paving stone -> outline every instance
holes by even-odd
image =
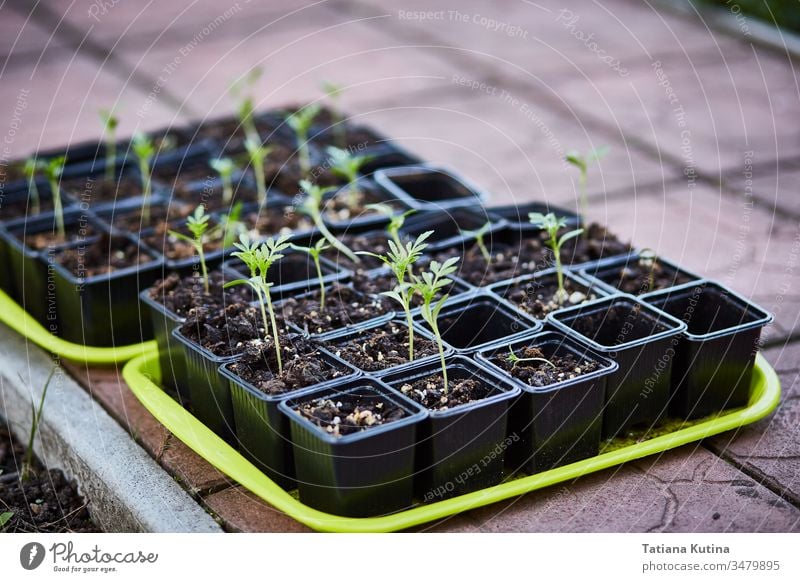
[[[751,168],[741,168],[740,171],[722,176],[729,190],[738,194],[750,194],[770,207],[776,207],[778,214],[791,213],[796,217],[800,217],[800,198],[797,194],[795,185],[800,177],[800,159],[782,159],[765,163],[759,165],[754,163]]]
[[[116,103],[120,119],[119,137],[130,135],[137,130],[144,131],[181,122],[169,109],[157,103],[139,117],[133,105],[145,95],[124,79],[120,79],[110,65],[105,66],[91,58],[73,54],[73,49],[64,49],[57,58],[44,59],[35,67],[14,67],[5,71],[0,89],[0,102],[7,104],[5,117],[0,124],[0,137],[3,141],[4,159],[24,157],[36,150],[101,138],[103,129],[98,113],[99,109],[113,107]]]
[[[161,464],[169,473],[173,475],[194,495],[216,490],[232,485],[232,481],[197,454],[175,436],[170,434],[159,460]]]
[[[223,526],[226,530],[234,532],[275,532],[290,533],[307,532],[312,531],[302,524],[287,516],[242,487],[232,487],[207,496],[203,500],[208,509],[215,513],[223,522]]]
[[[5,2],[0,9],[0,61],[2,65],[1,70],[8,67],[10,63],[29,66],[47,51],[57,50],[65,45],[60,37],[52,35],[47,29],[35,20],[28,17],[27,13],[18,11]]]
[[[481,531],[502,532],[642,532],[793,531],[800,528],[800,510],[783,501],[767,489],[755,484],[739,471],[702,448],[687,446],[660,456],[604,471],[491,506],[470,512],[469,517],[480,525]],[[743,481],[748,481],[747,494],[736,493]]]
[[[346,15],[336,14],[319,23],[307,22],[289,28],[275,24],[258,33],[243,39],[211,34],[191,46],[156,48],[152,50],[124,49],[117,54],[130,67],[155,79],[153,91],[157,102],[157,85],[166,88],[174,94],[183,96],[196,110],[216,115],[233,111],[234,104],[229,94],[231,83],[257,65],[266,71],[253,90],[257,108],[281,106],[294,102],[314,100],[321,96],[320,84],[325,80],[332,80],[347,88],[342,98],[343,109],[358,109],[359,104],[374,100],[380,96],[410,92],[428,87],[431,83],[451,76],[452,69],[424,51],[413,46],[403,46],[375,30],[369,21],[350,21]],[[137,106],[146,106],[151,99],[146,99]]]
[[[747,157],[764,160],[797,155],[800,151],[800,130],[794,121],[800,111],[800,100],[790,64],[769,51],[736,51],[735,56],[721,55],[718,62],[699,62],[680,60],[662,60],[659,65],[638,69],[623,81],[592,72],[582,77],[576,76],[551,88],[558,96],[579,112],[646,142],[665,158],[672,158],[683,168],[700,170],[712,179],[718,179],[722,171],[741,169]]]

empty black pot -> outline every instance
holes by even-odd
[[[521,232],[530,231],[539,231],[540,227],[535,226],[530,222],[529,213],[539,213],[543,214],[554,213],[557,217],[564,218],[567,226],[570,230],[581,227],[582,219],[579,214],[569,210],[543,202],[531,202],[525,204],[517,205],[515,204],[503,206],[490,207],[486,210],[492,218],[496,220],[502,219],[506,221],[509,227]]]
[[[667,411],[670,394],[670,385],[675,339],[687,328],[684,323],[626,294],[601,299],[549,314],[547,320],[565,333],[586,343],[596,351],[616,362],[620,368],[608,378],[602,435],[606,438],[615,437],[630,428],[638,426],[649,427],[658,422]]]
[[[715,282],[705,280],[690,283],[641,296],[642,300],[684,322],[687,326],[678,343],[672,371],[673,394],[670,406],[671,411],[682,418],[698,418],[727,409],[747,405],[749,398],[751,377],[762,328],[773,320],[773,316],[730,290]]]
[[[649,272],[648,267],[640,266],[640,253],[632,253],[623,256],[604,259],[580,269],[580,275],[588,281],[592,282],[612,293],[622,292],[637,296],[660,289],[670,287],[701,279],[698,276],[664,259],[656,258],[653,267],[653,288],[650,287],[650,278],[643,274]]]
[[[416,472],[418,497],[425,502],[435,501],[496,485],[502,480],[506,450],[514,440],[513,436],[507,441],[507,417],[509,405],[520,393],[519,388],[468,358],[461,356],[453,356],[446,359],[449,386],[463,380],[473,380],[479,383],[486,392],[484,398],[444,410],[430,409],[418,432]],[[408,395],[410,385],[417,381],[442,375],[441,365],[438,361],[411,364],[382,378],[393,388]]]
[[[451,170],[428,164],[415,166],[405,166],[383,169],[375,172],[375,181],[383,188],[395,197],[404,201],[412,208],[423,210],[447,210],[458,207],[470,207],[482,205],[488,198],[487,194]]]
[[[418,405],[377,380],[361,377],[337,386],[313,391],[300,397],[279,402],[279,410],[289,419],[300,501],[321,511],[352,517],[364,517],[381,515],[409,508],[413,502],[415,445],[418,425],[428,414]],[[335,436],[297,412],[299,405],[319,399],[326,399],[346,403],[350,406],[381,404],[382,410],[389,410],[402,417],[343,436]]]
[[[508,378],[523,391],[520,398],[515,401],[509,414],[509,434],[519,437],[508,450],[506,466],[513,472],[524,471],[532,474],[575,462],[598,454],[601,436],[607,377],[618,370],[616,363],[593,352],[583,345],[558,332],[550,331],[536,334],[509,344],[497,345],[480,351],[476,358],[501,376]],[[571,355],[579,362],[592,362],[598,366],[594,371],[541,386],[534,386],[514,374],[513,370],[506,370],[493,360],[497,358],[507,358],[511,351],[516,354],[529,346],[540,350],[546,359]]]

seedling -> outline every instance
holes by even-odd
[[[315,104],[310,104],[290,115],[287,119],[287,123],[296,135],[301,174],[304,178],[309,175],[311,168],[310,152],[308,140],[308,134],[315,117],[317,116],[320,110],[320,106]]]
[[[346,141],[346,129],[343,122],[343,116],[339,104],[341,95],[343,91],[343,86],[327,81],[323,81],[321,87],[327,96],[330,102],[330,108],[332,120],[334,137],[334,141],[339,148],[345,148],[347,144]]]
[[[63,241],[66,237],[60,187],[60,178],[63,172],[65,160],[65,156],[59,156],[46,162],[43,169],[49,184],[53,201],[53,206],[58,237]]]
[[[223,239],[222,248],[227,249],[231,247],[237,238],[246,232],[246,227],[241,220],[242,206],[242,202],[238,201],[229,212],[219,216],[219,228],[221,229]]]
[[[278,327],[270,295],[270,288],[272,284],[267,281],[268,272],[273,264],[285,256],[280,253],[290,246],[288,242],[288,235],[284,235],[276,239],[272,238],[259,245],[251,241],[247,235],[241,235],[240,242],[233,245],[239,250],[232,255],[240,258],[250,270],[251,275],[250,279],[240,279],[228,282],[224,286],[225,288],[245,284],[253,289],[257,297],[264,327],[264,333],[268,334],[271,325],[275,347],[279,374],[283,371]],[[269,321],[267,317],[267,309],[269,314]]]
[[[213,170],[218,173],[222,182],[223,192],[223,202],[225,206],[230,206],[233,198],[233,191],[232,176],[237,166],[232,159],[228,158],[209,159],[209,164]],[[262,171],[263,174],[263,166]]]
[[[448,380],[443,341],[438,325],[438,318],[439,314],[449,298],[449,294],[443,294],[434,302],[435,298],[453,282],[447,277],[455,272],[459,257],[453,257],[440,264],[436,261],[432,261],[428,271],[422,273],[420,278],[416,279],[411,288],[422,297],[421,315],[426,323],[430,326],[436,340],[439,352],[443,378],[443,393],[448,394]]]
[[[640,268],[648,273],[648,283],[647,292],[651,292],[654,287],[655,268],[657,263],[657,257],[655,252],[651,249],[643,249],[640,253],[638,263]]]
[[[558,234],[560,230],[566,226],[566,220],[562,217],[558,217],[553,213],[549,213],[545,215],[540,213],[530,213],[529,218],[531,223],[547,232],[549,237],[547,241],[553,252],[556,266],[558,286],[558,290],[556,294],[556,299],[560,306],[567,297],[567,293],[564,287],[564,276],[560,253],[563,246],[566,242],[582,234],[583,229],[578,229],[565,233],[559,238]]]
[[[151,162],[156,152],[156,148],[151,138],[141,132],[137,132],[132,139],[131,146],[137,158],[141,175],[143,194],[143,199],[141,215],[144,224],[149,224],[151,216],[150,210],[152,190],[152,173]]]
[[[488,265],[491,264],[491,255],[485,243],[485,237],[488,233],[492,225],[490,220],[479,229],[474,231],[462,231],[463,236],[474,236],[476,244],[477,244],[484,259]]]
[[[13,517],[16,513],[9,511],[0,513],[0,532],[4,529],[6,525]]]
[[[31,476],[33,464],[33,458],[34,440],[40,424],[45,400],[49,386],[58,368],[54,366],[51,370],[45,383],[43,389],[39,402],[38,409],[32,401],[31,404],[31,420],[32,422],[28,440],[27,448],[24,455],[20,473],[20,482],[26,482]]]
[[[413,297],[411,266],[422,257],[424,249],[428,246],[425,242],[429,236],[433,234],[433,231],[427,231],[419,236],[415,241],[409,242],[404,246],[396,244],[392,239],[388,241],[389,250],[385,256],[365,252],[361,253],[376,257],[386,264],[392,271],[397,281],[397,285],[390,291],[382,292],[381,294],[394,300],[403,307],[409,331],[409,362],[414,360],[414,336],[411,311],[411,304]]]
[[[187,242],[192,245],[199,258],[203,280],[205,293],[209,294],[209,281],[204,251],[204,247],[208,239],[209,219],[209,215],[205,214],[204,205],[199,205],[195,210],[193,214],[187,218],[187,228],[192,234],[192,238],[177,231],[170,230],[169,234],[174,237]]]
[[[550,366],[554,369],[558,369],[553,363],[548,360],[544,358],[538,358],[534,357],[526,358],[521,358],[514,353],[513,349],[509,345],[509,353],[507,357],[507,360],[512,363],[512,368],[517,366],[521,362],[538,362],[546,364]]]
[[[369,161],[374,156],[362,155],[355,155],[349,151],[330,146],[326,150],[329,156],[331,165],[331,170],[336,176],[345,180],[348,184],[347,191],[347,205],[352,210],[357,209],[361,201],[361,193],[358,187],[358,176],[363,165]]]
[[[402,242],[400,237],[399,232],[408,216],[416,212],[413,208],[399,215],[391,205],[384,203],[367,204],[366,208],[373,210],[389,218],[389,221],[386,227],[387,232],[396,245],[402,246]]]
[[[264,163],[267,157],[272,150],[271,146],[262,145],[258,140],[245,139],[245,147],[255,175],[259,202],[262,207],[266,206],[267,200],[267,191],[265,174],[264,169]]]
[[[243,79],[231,86],[230,92],[234,97],[241,99],[237,108],[237,116],[244,131],[246,139],[258,143],[262,142],[254,120],[254,101],[251,94],[243,94],[247,91],[251,90],[264,71],[259,67],[254,67]]]
[[[352,261],[357,264],[361,262],[360,258],[351,250],[334,236],[327,227],[322,219],[321,208],[324,195],[334,188],[322,188],[306,180],[300,180],[300,188],[307,194],[299,210],[309,216],[324,238],[336,249]]]
[[[307,253],[311,257],[314,262],[320,288],[320,311],[324,312],[325,308],[326,296],[325,284],[320,262],[321,253],[331,248],[331,246],[325,238],[321,238],[312,247],[305,247],[292,244],[291,247],[296,250]]]
[[[105,154],[106,159],[105,174],[105,180],[108,182],[113,182],[115,175],[117,153],[116,155],[116,131],[120,120],[113,114],[112,110],[104,109],[100,109],[99,114],[104,126],[103,132],[105,139]]]
[[[36,180],[37,175],[44,167],[44,163],[38,160],[34,156],[26,160],[23,167],[28,183],[28,190],[30,194],[31,202],[31,208],[32,214],[39,214],[41,210],[41,206],[40,197]]]
[[[591,150],[585,155],[575,150],[568,152],[565,159],[569,163],[578,168],[579,172],[579,193],[581,213],[582,217],[588,220],[588,202],[586,189],[588,180],[588,167],[593,162],[598,161],[608,153],[608,146],[602,146]]]

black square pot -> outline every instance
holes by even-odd
[[[459,207],[481,206],[488,198],[487,194],[451,170],[428,164],[416,166],[404,166],[379,170],[374,174],[376,183],[395,197],[404,201],[412,208],[423,210],[447,210]]]
[[[621,276],[622,270],[636,268],[639,260],[639,252],[601,260],[580,269],[579,274],[588,281],[592,282],[612,293],[624,292],[637,296],[653,291],[645,286],[634,285],[635,281],[624,282]],[[670,287],[701,279],[698,276],[660,257],[656,259],[656,263],[663,272],[663,276],[659,278],[666,286]],[[636,288],[626,288],[626,285],[631,285]]]
[[[187,392],[194,416],[220,437],[230,443],[236,443],[236,429],[229,383],[221,374],[219,369],[222,365],[236,360],[240,355],[218,356],[185,336],[179,326],[172,331],[173,341],[182,349],[182,360],[185,364],[185,385],[179,383],[177,389],[182,395]]]
[[[486,398],[444,410],[428,410],[428,416],[422,423],[418,435],[416,473],[418,497],[425,502],[435,501],[496,485],[503,479],[505,452],[511,442],[507,440],[507,424],[509,405],[521,393],[519,388],[468,358],[461,356],[453,356],[446,359],[449,383],[460,380],[474,379],[489,388]],[[441,364],[437,361],[408,365],[382,378],[395,390],[401,390],[403,385],[441,374]]]
[[[360,216],[356,216],[345,219],[330,219],[323,210],[324,223],[334,232],[345,232],[351,234],[384,228],[389,222],[389,217],[377,212],[369,212]],[[389,205],[395,208],[396,214],[401,214],[409,210],[409,206],[402,200],[394,198],[392,194],[380,188],[370,179],[362,177],[357,180],[357,187],[361,189],[367,198],[367,203],[372,204],[380,203]],[[347,196],[347,190],[352,186],[348,184],[339,188],[337,192],[325,200],[329,200],[334,196],[343,197]],[[323,207],[327,203],[323,201]]]
[[[676,349],[672,373],[673,396],[670,405],[671,412],[682,418],[698,418],[727,409],[744,406],[748,403],[753,366],[762,328],[773,320],[773,316],[730,290],[715,282],[703,280],[644,295],[641,299],[687,324],[687,329],[681,336]]]
[[[0,226],[9,226],[35,219],[38,214],[34,214],[27,180],[20,180],[6,185],[0,192]],[[40,215],[52,213],[53,207],[52,197],[48,182],[37,178],[36,183],[40,201]],[[62,189],[61,195],[63,208],[65,212],[76,205],[76,200]]]
[[[407,218],[400,232],[405,238],[412,240],[427,231],[434,231],[426,241],[428,247],[427,252],[455,246],[464,247],[473,243],[475,237],[465,233],[469,231],[475,231],[483,227],[490,219],[484,210],[478,208],[454,208],[445,212],[439,211],[427,211],[412,215]],[[498,231],[505,227],[505,221],[493,222],[488,231],[484,236],[484,240],[489,244]]]
[[[48,261],[42,261],[40,257],[43,251],[52,253],[69,246],[69,242],[61,243],[42,249],[32,248],[25,243],[25,238],[35,234],[55,232],[55,215],[51,212],[32,217],[25,221],[12,223],[0,231],[0,256],[5,256],[7,261],[4,265],[9,293],[17,302],[41,324],[51,331],[57,331],[58,327],[57,314],[55,308],[55,290],[49,278]],[[73,237],[75,243],[81,240],[93,240],[90,232],[96,234],[103,230],[103,225],[92,215],[77,209],[64,210],[64,221],[68,236]]]
[[[283,488],[290,489],[296,485],[293,451],[292,452],[289,420],[279,412],[278,406],[281,401],[291,398],[299,398],[310,392],[330,386],[336,386],[354,379],[361,375],[356,369],[331,354],[322,347],[312,356],[341,371],[341,377],[278,395],[268,395],[245,380],[232,369],[236,362],[230,362],[221,366],[220,371],[223,381],[227,382],[231,398],[237,438],[241,452],[269,477]]]
[[[603,438],[612,438],[633,427],[651,427],[666,414],[670,395],[671,372],[675,346],[679,335],[687,328],[684,323],[627,294],[602,299],[549,314],[547,320],[563,332],[584,342],[596,351],[619,364],[618,370],[608,377],[603,426]]]
[[[158,350],[162,384],[177,391],[181,399],[182,403],[188,400],[186,364],[183,350],[172,334],[173,330],[186,320],[172,312],[161,303],[151,298],[149,289],[145,289],[140,294],[140,301],[144,312],[150,314],[145,316],[150,322],[157,345]]]
[[[487,294],[471,294],[447,303],[440,313],[437,321],[443,341],[457,353],[468,354],[501,340],[509,341],[523,334],[541,329],[542,323],[525,315],[508,304],[494,296]],[[414,319],[415,325],[429,333],[433,332],[418,313]]]
[[[489,291],[531,317],[542,321],[548,314],[544,311],[536,312],[536,306],[537,296],[540,289],[557,287],[557,273],[555,269],[542,271],[493,284],[488,287]],[[575,304],[610,295],[606,289],[585,280],[568,271],[563,272],[565,290],[571,295],[576,292],[586,296],[585,300]],[[572,305],[569,298],[559,309],[567,308]]]
[[[152,258],[149,262],[86,278],[77,277],[59,264],[59,255],[67,249],[52,253],[45,251],[40,254],[40,260],[47,262],[53,273],[61,337],[70,342],[94,346],[116,346],[138,343],[153,338],[149,319],[142,318],[139,306],[139,292],[154,283],[160,275],[162,263],[158,256],[140,246],[140,253]],[[117,245],[138,244],[134,238],[117,235],[107,239],[101,238],[88,244],[110,245],[111,253]],[[78,243],[67,248],[77,248],[86,243]]]
[[[531,202],[526,204],[489,207],[487,211],[492,219],[497,220],[502,219],[506,221],[509,227],[520,232],[537,231],[541,230],[540,227],[535,226],[530,222],[529,213],[539,213],[544,214],[553,213],[557,216],[565,219],[567,228],[572,230],[581,226],[583,221],[579,214],[569,210],[543,202]]]
[[[316,509],[343,516],[362,517],[382,515],[409,508],[413,504],[415,447],[418,425],[428,414],[414,402],[393,391],[378,380],[362,377],[343,384],[315,391],[298,398],[281,401],[278,409],[289,419],[300,501]],[[404,411],[405,417],[363,431],[339,437],[332,435],[295,411],[299,404],[320,398],[329,399],[362,399],[368,402],[382,402],[384,407],[395,406]]]
[[[370,157],[360,170],[362,174],[368,176],[379,170],[398,166],[417,165],[423,162],[420,158],[393,143],[383,142],[379,144],[367,147],[363,154]]]
[[[319,288],[319,280],[313,259],[306,252],[286,250],[282,253],[285,257],[273,264],[268,273],[268,283],[271,283],[270,292],[273,301],[312,291]],[[352,275],[349,270],[341,268],[333,262],[324,257],[320,257],[320,267],[323,277],[323,281],[326,286],[332,283],[345,281]],[[239,258],[233,257],[222,263],[222,269],[228,279],[248,279],[250,275],[246,267]]]
[[[506,465],[511,472],[524,471],[532,474],[598,455],[602,429],[603,409],[606,391],[606,378],[618,370],[617,363],[596,354],[583,345],[558,332],[535,333],[526,339],[485,349],[477,354],[477,359],[502,377],[507,378],[522,390],[520,398],[515,401],[509,414],[509,434],[520,437],[508,449]],[[532,386],[491,361],[494,356],[505,357],[510,349],[517,353],[530,345],[541,350],[545,358],[575,356],[578,360],[596,362],[599,367],[593,372],[540,387]]]

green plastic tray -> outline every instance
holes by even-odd
[[[170,431],[219,470],[286,514],[316,530],[340,532],[384,532],[400,530],[503,500],[692,442],[757,421],[773,411],[780,399],[780,383],[774,371],[759,353],[756,359],[748,406],[714,417],[662,427],[658,436],[642,442],[614,441],[598,456],[545,472],[512,480],[483,490],[386,516],[369,518],[352,518],[323,513],[307,506],[277,485],[161,389],[156,341],[126,346],[99,348],[70,343],[52,335],[7,295],[0,290],[0,320],[13,329],[41,347],[66,359],[94,364],[113,364],[128,361],[123,370],[123,377],[142,404]]]
[[[159,387],[160,373],[157,354],[152,353],[132,360],[123,368],[123,377],[139,400],[165,427],[216,468],[286,514],[316,530],[339,532],[386,532],[404,529],[503,500],[679,446],[754,422],[769,414],[779,403],[780,385],[777,375],[761,355],[757,356],[748,406],[712,418],[672,425],[673,431],[633,444],[615,442],[598,456],[545,472],[512,480],[486,489],[386,516],[367,518],[342,517],[318,511],[307,506],[277,485],[229,445],[204,425]]]

